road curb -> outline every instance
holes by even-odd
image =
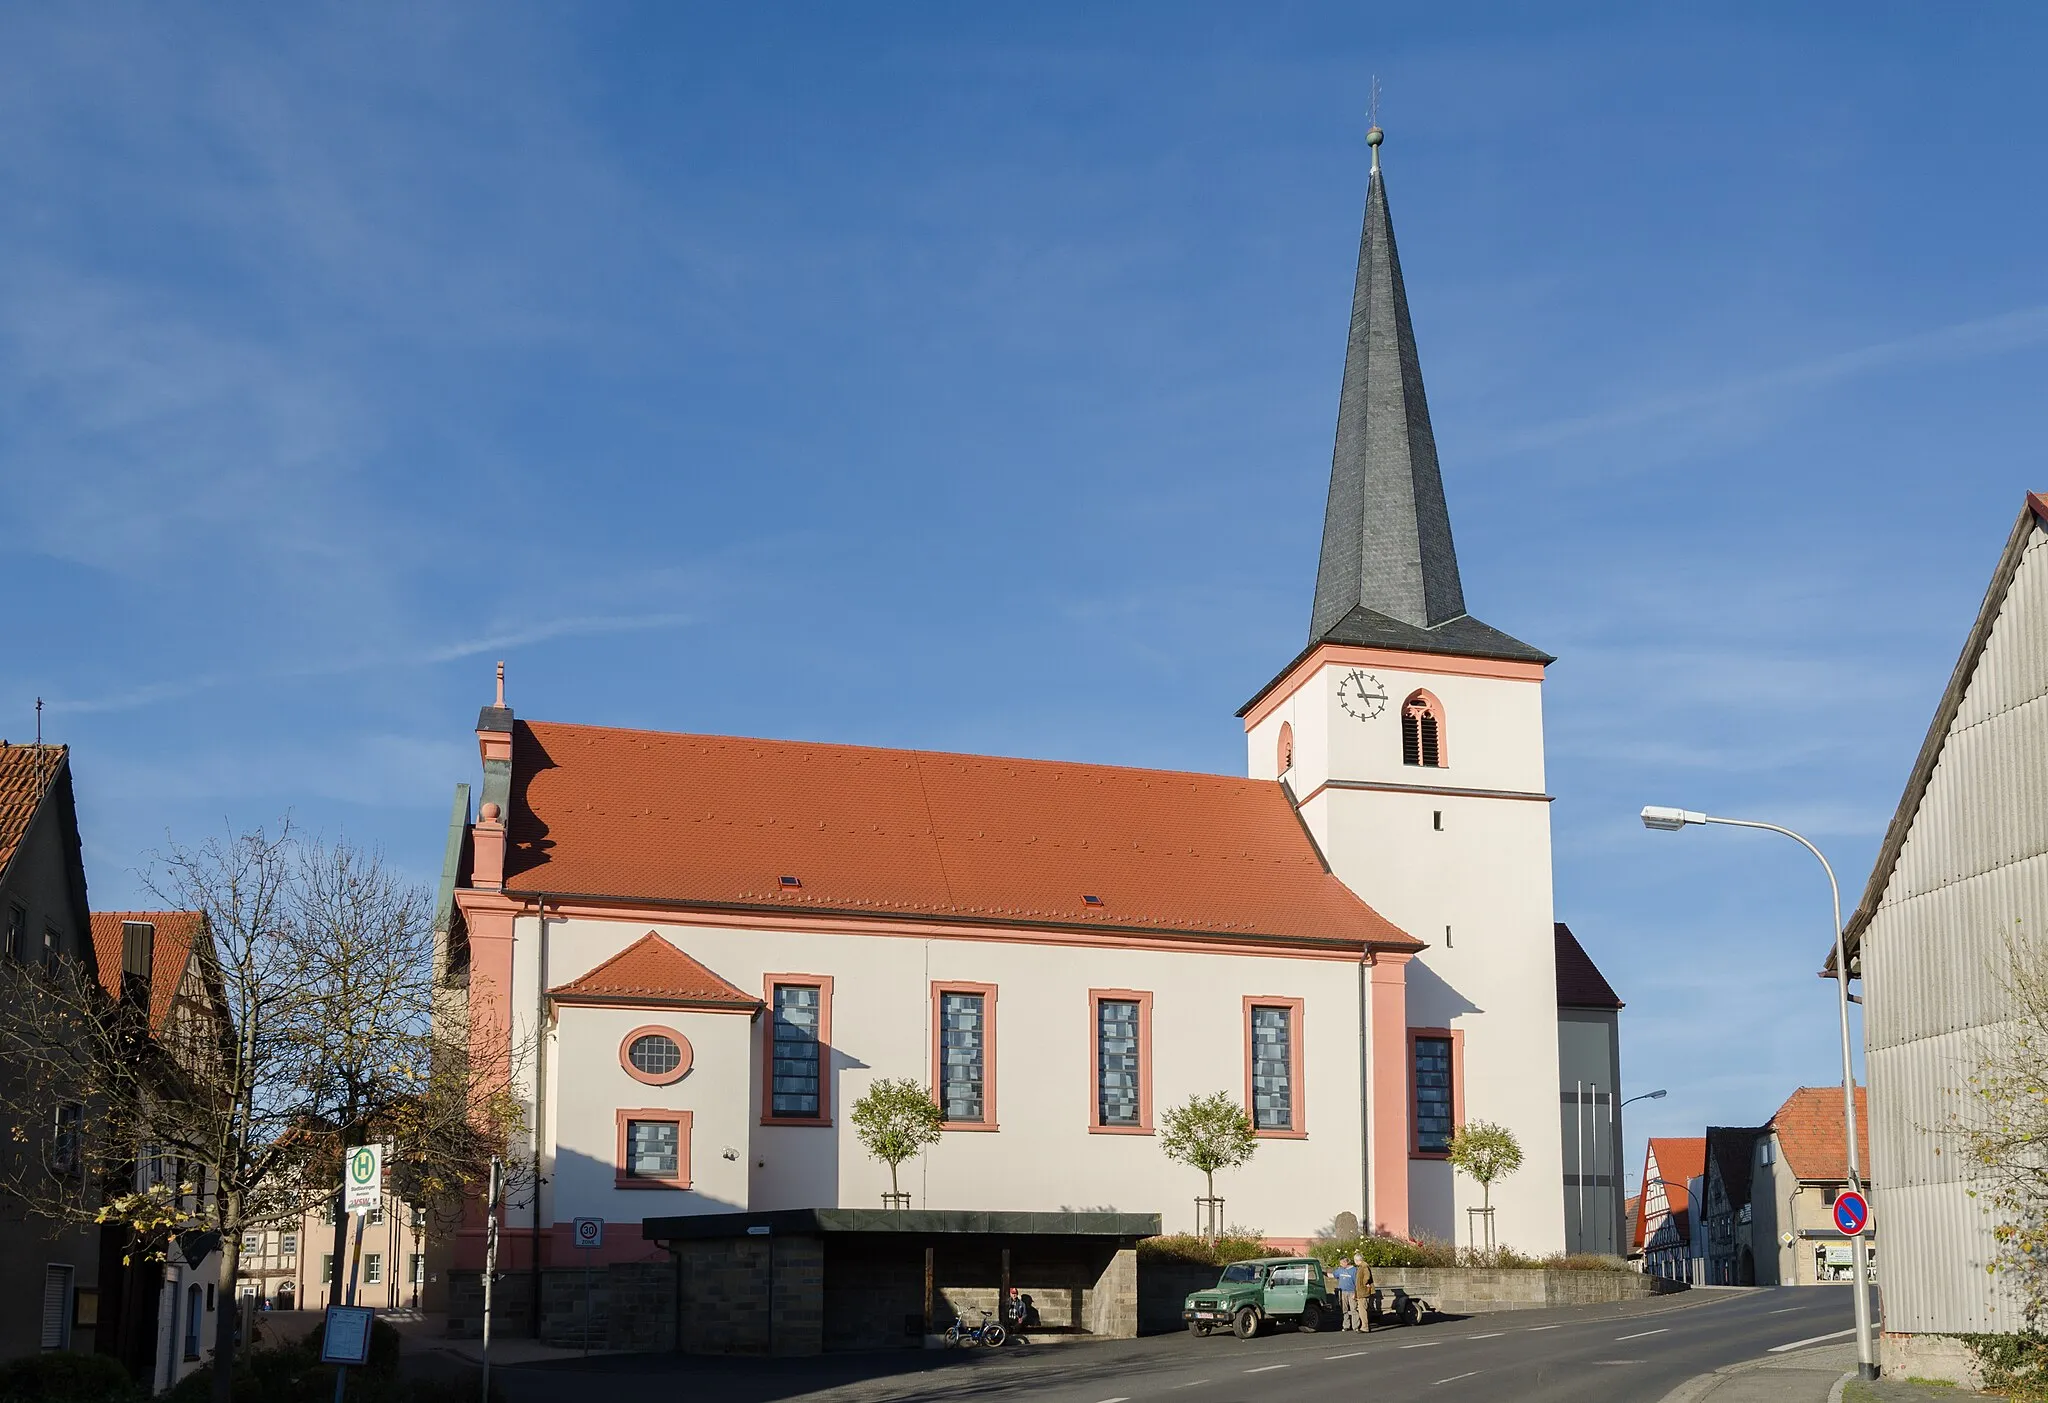
[[[1779,1362],[1776,1358],[1767,1355],[1725,1366],[1706,1374],[1698,1375],[1683,1382],[1660,1399],[1658,1403],[1694,1403],[1709,1396],[1732,1376],[1749,1373]],[[1841,1403],[1841,1391],[1844,1380],[1838,1380],[1831,1391],[1829,1403]]]
[[[1829,1396],[1829,1403],[1842,1403],[1846,1385],[1850,1381],[1858,1377],[1857,1371],[1844,1372],[1836,1381],[1831,1388]]]

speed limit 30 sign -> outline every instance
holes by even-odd
[[[583,1249],[596,1249],[602,1246],[604,1219],[597,1217],[579,1217],[572,1220],[572,1237],[574,1246]]]

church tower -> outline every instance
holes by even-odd
[[[1469,1120],[1508,1126],[1525,1149],[1522,1169],[1492,1188],[1496,1239],[1526,1251],[1560,1251],[1564,1237],[1550,829],[1540,694],[1549,655],[1475,619],[1467,611],[1379,159],[1380,130],[1368,134],[1373,151],[1308,646],[1242,709],[1252,777],[1283,780],[1336,876],[1428,949],[1416,957],[1382,957],[1369,969],[1367,1158],[1371,1221],[1394,1231],[1464,1240],[1480,1191],[1444,1160],[1451,1132]]]

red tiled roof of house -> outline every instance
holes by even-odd
[[[151,979],[150,1026],[153,1032],[163,1029],[205,921],[204,913],[189,911],[92,912],[91,929],[100,982],[112,999],[120,998],[123,967],[123,922],[148,922],[154,926]]]
[[[1797,1088],[1772,1117],[1770,1127],[1775,1130],[1783,1158],[1798,1179],[1822,1182],[1848,1182],[1842,1089],[1838,1086]],[[1867,1089],[1859,1085],[1854,1091],[1858,1129],[1859,1165],[1867,1179],[1870,1164]]]
[[[1632,1224],[1632,1251],[1639,1252],[1643,1250],[1645,1241],[1644,1224],[1641,1212],[1641,1194],[1627,1196],[1624,1205],[1624,1216]]]
[[[1705,1137],[1651,1137],[1646,1147],[1645,1180],[1635,1213],[1637,1245],[1641,1246],[1646,1239],[1648,1207],[1652,1188],[1651,1175],[1663,1182],[1660,1186],[1672,1218],[1680,1224],[1680,1235],[1689,1238],[1689,1180],[1704,1173],[1706,1154]]]
[[[944,918],[981,924],[1058,925],[1214,937],[1277,938],[1410,951],[1423,948],[1331,876],[1280,784],[1225,776],[919,751],[516,722],[506,890],[842,915]]]
[[[650,932],[639,941],[577,979],[549,990],[551,995],[564,1002],[578,1002],[751,1009],[760,1005],[761,1000],[740,990],[655,933]]]
[[[4,873],[27,832],[51,781],[63,766],[67,753],[66,746],[0,742],[0,873]]]

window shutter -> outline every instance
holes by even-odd
[[[73,1269],[70,1265],[48,1264],[45,1270],[42,1313],[41,1348],[60,1351],[69,1345],[70,1306],[72,1291]]]

